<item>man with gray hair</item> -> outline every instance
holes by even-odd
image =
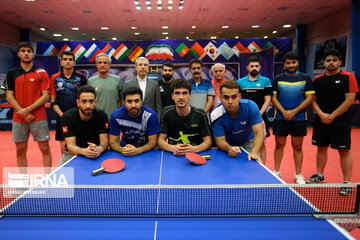
[[[149,60],[144,57],[138,57],[135,62],[135,69],[137,73],[137,76],[129,81],[125,82],[124,86],[124,90],[130,87],[136,87],[141,89],[143,93],[143,105],[150,108],[156,112],[158,119],[161,115],[162,107],[160,91],[159,86],[157,82],[148,78],[147,74],[149,71]]]
[[[104,111],[105,111],[109,119],[112,112],[116,110],[120,105],[121,101],[121,97],[123,86],[122,82],[119,76],[114,75],[109,73],[110,68],[111,64],[111,58],[104,53],[101,53],[96,56],[96,66],[98,71],[98,75],[90,77],[87,84],[95,88],[98,102],[96,107]]]
[[[210,110],[210,112],[218,105],[221,103],[220,94],[220,85],[228,79],[224,78],[226,72],[225,65],[224,65],[220,63],[216,63],[211,67],[211,71],[214,78],[211,82],[214,90],[215,94],[212,106]]]

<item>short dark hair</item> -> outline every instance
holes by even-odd
[[[174,80],[170,85],[171,94],[172,92],[173,94],[175,89],[184,88],[189,90],[189,92],[190,94],[192,90],[192,86],[190,82],[190,81],[187,80],[182,78],[181,78]]]
[[[165,62],[162,64],[162,68],[165,66],[169,67],[173,69],[174,69],[174,64],[172,62],[168,61],[169,62]]]
[[[333,56],[337,57],[340,61],[342,60],[342,56],[340,52],[338,50],[334,49],[330,50],[329,50],[324,53],[324,59],[325,59],[329,56]]]
[[[238,89],[238,90],[240,94],[240,88],[239,84],[235,81],[230,80],[228,81],[223,82],[220,86],[220,94],[223,88],[234,89]]]
[[[201,60],[199,59],[194,59],[192,60],[191,60],[189,64],[189,68],[191,68],[192,65],[196,63],[201,65],[202,68],[203,66],[203,64]]]
[[[252,56],[248,58],[247,61],[247,65],[248,65],[253,62],[258,62],[260,65],[260,59],[256,56]]]
[[[61,55],[60,59],[62,60],[64,55],[71,55],[72,56],[74,61],[75,61],[75,56],[73,52],[69,51],[64,51]]]
[[[85,86],[81,86],[78,90],[78,96],[80,99],[80,95],[83,93],[90,93],[94,94],[94,95],[96,99],[96,93],[95,89],[92,86],[88,85],[83,85]]]
[[[143,93],[141,89],[137,87],[130,87],[126,88],[123,92],[123,101],[127,100],[126,99],[126,96],[129,95],[139,94],[140,95],[140,99],[143,100]]]
[[[286,61],[286,59],[296,60],[299,61],[299,57],[297,53],[292,51],[291,52],[287,52],[284,56],[282,60],[283,60],[284,64]]]
[[[30,48],[34,54],[34,49],[32,45],[28,42],[20,42],[18,45],[18,50],[19,52],[21,48]]]

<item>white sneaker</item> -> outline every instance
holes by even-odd
[[[304,176],[300,173],[301,174],[295,174],[295,179],[297,184],[305,184],[305,180]]]
[[[280,170],[278,171],[274,170],[273,173],[278,177],[282,176],[281,175],[281,171]]]

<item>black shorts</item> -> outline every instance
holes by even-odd
[[[269,121],[266,115],[266,114],[265,112],[262,116],[263,120],[264,120],[266,132],[266,136],[264,137],[268,137],[270,136],[269,125]]]
[[[57,116],[56,114],[56,131],[55,140],[58,141],[64,141],[63,133],[61,123],[61,119],[58,114]]]
[[[306,120],[302,121],[290,121],[274,119],[273,126],[273,134],[277,136],[283,136],[285,137],[289,135],[294,136],[306,136],[307,134],[307,122]]]
[[[334,149],[351,149],[351,124],[349,123],[338,122],[334,122],[328,125],[321,123],[320,119],[316,118],[313,124],[313,129],[312,144],[321,147],[325,147],[329,146]]]

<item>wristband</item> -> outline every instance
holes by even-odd
[[[58,105],[56,101],[52,102],[51,101],[50,105],[53,110],[54,108],[55,107],[53,106]]]

